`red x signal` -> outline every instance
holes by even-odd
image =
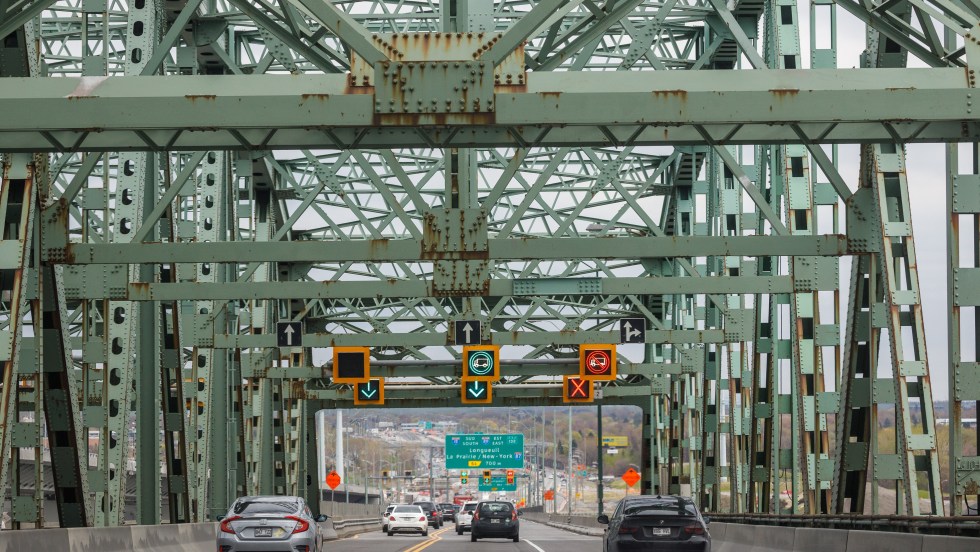
[[[592,380],[571,376],[564,376],[563,387],[563,402],[593,402],[593,384]]]

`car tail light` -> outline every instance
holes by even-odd
[[[515,521],[516,521],[518,516],[516,510],[512,510],[512,520]]]
[[[419,519],[419,521],[426,521],[426,518],[423,516],[422,515]],[[393,517],[392,519],[394,519]]]
[[[704,527],[699,524],[695,524],[693,525],[689,525],[684,528],[684,533],[692,535],[703,535],[705,532]]]
[[[474,512],[472,516],[472,520],[474,521],[478,521],[479,519],[479,517],[478,512]]]
[[[633,534],[638,533],[639,527],[632,526],[628,526],[620,525],[618,532],[620,534]]]
[[[391,521],[395,521],[395,517],[394,516],[390,516],[389,519]]]
[[[286,516],[285,518],[296,522],[297,523],[296,527],[292,531],[293,534],[305,532],[309,529],[309,523],[305,520],[299,517],[295,516]]]
[[[221,521],[220,526],[220,530],[225,533],[235,534],[235,530],[231,528],[230,523],[236,520],[242,519],[241,516],[231,516]]]

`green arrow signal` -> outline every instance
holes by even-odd
[[[477,381],[473,381],[471,387],[467,389],[468,393],[475,399],[480,398],[481,396],[486,390],[485,386]]]
[[[377,394],[377,389],[371,389],[372,385],[369,381],[364,387],[361,387],[361,393],[365,398],[369,399]]]

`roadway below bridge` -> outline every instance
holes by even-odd
[[[326,542],[324,546],[325,552],[526,552],[598,552],[601,548],[601,538],[577,534],[522,519],[520,529],[520,541],[516,543],[509,539],[487,538],[471,543],[469,532],[465,532],[461,535],[457,535],[453,524],[448,524],[437,530],[431,528],[427,537],[416,534],[395,534],[391,536],[378,530],[358,534],[347,538]],[[199,552],[213,552],[213,547],[201,547]]]
[[[597,537],[581,535],[522,519],[520,527],[520,541],[516,543],[509,539],[495,538],[482,539],[476,542],[471,542],[469,532],[457,535],[454,526],[449,524],[438,530],[430,530],[428,537],[411,534],[396,534],[390,537],[378,530],[359,534],[349,538],[331,542],[328,546],[330,552],[443,552],[596,552],[601,549],[601,539]]]

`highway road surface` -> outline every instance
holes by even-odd
[[[324,543],[328,552],[516,552],[598,552],[601,548],[601,538],[576,534],[521,519],[520,542],[515,543],[509,539],[482,539],[477,542],[471,542],[469,532],[457,535],[453,525],[448,524],[439,530],[430,530],[428,538],[415,534],[396,534],[390,537],[379,530],[361,534],[345,539]]]

